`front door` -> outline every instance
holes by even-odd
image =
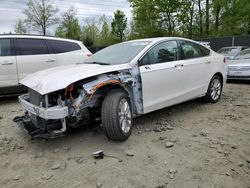
[[[188,99],[193,98],[205,93],[207,91],[208,85],[209,82],[211,78],[210,76],[212,69],[212,61],[210,55],[210,50],[198,44],[189,41],[181,40],[180,43],[180,48],[182,63],[185,71],[186,83],[186,91],[185,98]]]
[[[0,87],[17,86],[18,84],[17,74],[16,59],[12,51],[11,44],[11,39],[6,39],[2,38],[1,40],[0,38]]]
[[[168,106],[178,103],[182,101],[182,97],[185,93],[186,78],[183,65],[183,61],[179,60],[179,53],[178,46],[176,41],[166,41],[159,44],[154,47],[139,61],[140,71],[142,81],[142,85],[143,103],[144,113],[146,113]]]

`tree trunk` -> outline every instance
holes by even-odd
[[[209,0],[206,0],[206,35],[209,36]]]
[[[198,4],[199,14],[199,23],[200,37],[204,36],[203,35],[203,27],[202,18],[203,14],[202,16],[201,4],[201,0],[198,0]]]
[[[46,33],[46,22],[45,17],[46,17],[45,13],[46,15],[45,10],[45,2],[46,1],[42,0],[42,15],[43,13],[42,18],[42,20],[43,24],[42,22],[43,26],[43,34],[45,37]]]
[[[221,9],[221,5],[217,5],[215,15],[215,31],[218,32],[219,28],[219,18]]]
[[[167,17],[168,29],[169,35],[172,35],[172,28],[171,17],[170,13],[167,13]]]
[[[194,7],[194,2],[193,0],[190,12],[190,16],[189,29],[189,34],[188,35],[190,36],[188,36],[191,40],[193,36],[193,21]]]

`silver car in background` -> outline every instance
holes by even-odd
[[[236,56],[235,55],[234,59],[228,61],[227,74],[227,79],[244,80],[250,80],[250,48],[249,48],[242,51]]]
[[[224,47],[219,50],[218,49],[218,53],[224,55],[225,58],[228,59],[232,59],[240,53],[241,51],[246,49],[250,47],[244,46],[233,46],[231,47]]]

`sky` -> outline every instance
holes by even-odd
[[[118,9],[123,11],[130,21],[132,16],[130,5],[126,0],[53,0],[54,4],[59,10],[59,17],[64,12],[68,10],[72,6],[76,8],[77,12],[77,17],[79,20],[80,24],[82,24],[86,18],[90,18],[94,17],[97,18],[105,14],[105,15],[109,17],[113,16],[113,12]],[[0,33],[5,33],[14,32],[14,28],[17,20],[20,19],[25,19],[23,12],[26,7],[28,0],[0,0]],[[49,33],[54,34],[55,27],[49,28]],[[37,33],[34,31],[28,31],[31,33]]]

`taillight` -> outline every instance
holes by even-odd
[[[226,58],[224,56],[223,62],[226,63]]]

